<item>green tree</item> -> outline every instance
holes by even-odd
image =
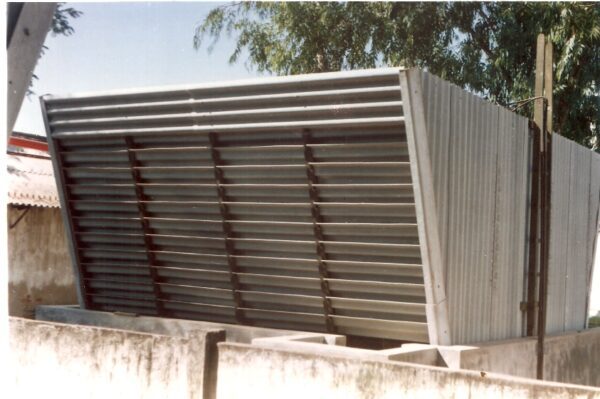
[[[600,3],[505,3],[472,2],[462,3],[322,2],[301,3],[242,2],[215,7],[196,28],[193,47],[200,49],[208,39],[208,51],[212,50],[223,33],[235,37],[236,47],[230,58],[231,63],[237,62],[245,51],[248,55],[246,66],[281,75],[394,65],[423,68],[466,89],[504,106],[533,96],[536,37],[538,33],[548,34],[555,47],[554,130],[565,136],[599,151],[600,135]],[[518,109],[531,118],[531,105]]]

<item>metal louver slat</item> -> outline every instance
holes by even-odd
[[[359,72],[165,90],[44,98],[45,116],[57,166],[63,175],[60,185],[83,296],[91,309],[134,311],[138,313],[279,328],[324,331],[399,340],[428,341],[424,277],[400,83],[397,69],[385,69],[375,72]]]

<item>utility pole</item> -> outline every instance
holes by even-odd
[[[537,319],[537,370],[536,375],[538,379],[543,379],[544,363],[544,344],[546,324],[549,253],[551,183],[551,150],[552,146],[551,137],[552,128],[553,52],[553,45],[543,34],[539,34],[537,39],[535,89],[534,122],[540,135],[539,146],[532,151],[539,151],[539,167],[540,173],[539,184],[532,186],[532,190],[539,190],[540,203],[539,210],[539,222],[538,226],[540,231],[539,258],[539,281]]]

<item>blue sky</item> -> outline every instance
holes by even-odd
[[[234,40],[224,36],[210,55],[205,48],[196,51],[193,47],[194,28],[212,8],[223,3],[195,2],[175,2],[153,3],[138,2],[134,3],[67,3],[72,7],[83,12],[82,16],[71,21],[76,33],[69,37],[48,35],[45,45],[49,48],[36,66],[35,73],[39,78],[34,84],[35,95],[25,99],[14,130],[36,134],[45,134],[39,103],[38,96],[46,93],[59,94],[136,87],[142,87],[229,80],[262,76],[257,72],[247,70],[242,61],[229,66],[228,59],[234,48]]]

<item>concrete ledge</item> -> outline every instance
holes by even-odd
[[[44,397],[77,398],[107,398],[116,397],[139,398],[166,398],[170,397],[201,398],[215,398],[217,361],[216,343],[224,340],[224,332],[220,330],[198,330],[186,332],[185,336],[178,337],[105,328],[44,322],[18,318],[10,318],[9,323],[11,349],[8,362],[16,396],[26,398]]]
[[[471,371],[457,370],[388,361],[362,360],[330,355],[318,355],[232,343],[220,343],[217,394],[218,399],[247,397],[274,398],[317,398],[326,397],[330,399],[367,398],[453,398],[477,397],[488,398],[600,398],[600,389],[532,380]]]
[[[544,380],[600,387],[600,328],[585,330],[547,336],[544,345]],[[457,366],[463,369],[478,370],[485,370],[528,378],[535,378],[537,359],[536,355],[537,347],[537,341],[535,337],[492,342],[468,347],[446,347],[442,350],[447,354],[452,351],[456,352],[460,360]]]
[[[256,338],[305,335],[310,333],[299,331],[284,330],[219,323],[158,317],[140,316],[134,314],[114,313],[81,309],[77,306],[44,305],[36,307],[36,319],[46,321],[121,329],[174,336],[183,336],[190,331],[212,329],[217,329],[225,331],[227,341],[245,343],[249,343]],[[315,334],[334,340],[339,339],[340,335],[322,334]]]

